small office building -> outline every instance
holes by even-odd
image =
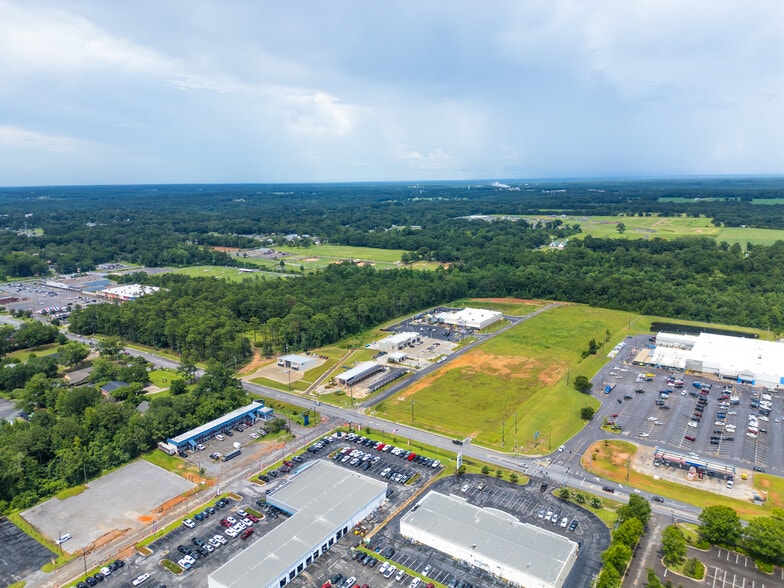
[[[381,505],[386,498],[387,484],[323,460],[317,460],[305,466],[287,483],[267,496],[267,502],[290,514],[290,518],[252,544],[210,575],[208,581],[209,588],[282,588],[292,581],[354,527]]]
[[[290,354],[281,356],[277,360],[277,366],[284,368],[303,372],[317,365],[317,358],[302,355]]]
[[[529,588],[562,588],[578,556],[578,544],[554,532],[520,521],[512,515],[499,510],[477,507],[456,496],[448,496],[431,490],[400,520],[400,532],[403,537],[423,544],[487,572],[513,586]]]
[[[420,333],[416,332],[400,332],[388,336],[378,341],[377,344],[378,349],[390,352],[396,352],[410,345],[418,343],[421,340]]]

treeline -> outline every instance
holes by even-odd
[[[245,332],[254,324],[259,337],[277,349],[313,348],[329,344],[399,316],[464,295],[462,277],[445,271],[423,272],[406,269],[382,271],[350,264],[335,264],[317,274],[291,280],[279,280],[257,277],[238,283],[215,279],[195,279],[172,274],[147,278],[164,289],[129,304],[116,305],[112,304],[95,305],[75,310],[70,317],[70,330],[82,334],[99,333],[118,336],[154,347],[167,347],[181,354],[188,353],[196,359],[214,358],[225,363],[233,363],[248,356],[252,350]]]
[[[245,334],[251,328],[274,349],[307,349],[329,344],[399,316],[466,296],[485,297],[506,296],[562,300],[650,315],[754,327],[784,332],[784,243],[754,248],[746,254],[737,247],[725,247],[709,239],[627,240],[588,238],[572,242],[561,252],[524,251],[505,256],[491,246],[476,251],[468,261],[429,273],[405,269],[379,271],[350,264],[332,265],[319,273],[291,280],[278,280],[256,277],[237,283],[214,279],[193,279],[178,275],[151,276],[143,279],[164,287],[160,292],[126,305],[94,305],[73,311],[70,330],[84,334],[100,333],[119,336],[148,345],[193,353],[197,359],[212,357],[231,364],[250,355],[250,345]]]
[[[37,321],[28,321],[16,328],[10,325],[4,325],[0,324],[0,359],[6,354],[19,350],[32,348],[52,343],[56,341],[60,342],[64,342],[64,336],[59,333],[58,329],[54,326],[44,324]]]
[[[286,234],[316,236],[325,242],[407,250],[411,259],[432,259],[445,262],[464,261],[468,252],[496,239],[500,249],[515,252],[540,246],[550,238],[564,238],[580,229],[560,225],[558,215],[675,215],[704,216],[726,226],[784,228],[784,206],[775,200],[784,194],[784,181],[776,178],[714,180],[551,182],[516,183],[515,190],[503,190],[490,184],[450,184],[428,183],[412,186],[400,184],[295,185],[122,186],[0,189],[5,214],[0,219],[0,277],[43,275],[52,267],[63,273],[92,270],[100,263],[126,261],[152,266],[205,264],[236,265],[241,262],[211,246],[253,247],[262,244],[246,235],[264,235],[276,242],[284,242]],[[467,219],[473,215],[523,217],[552,215],[553,221],[544,227],[530,227],[523,221],[488,221]],[[768,201],[765,205],[753,204],[753,200]]]

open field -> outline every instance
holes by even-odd
[[[299,247],[277,246],[273,247],[276,251],[287,252],[303,258],[314,257],[321,257],[330,258],[333,260],[360,260],[374,262],[394,263],[399,262],[405,250],[380,249],[365,247],[358,247],[338,245],[313,245],[306,248]]]
[[[581,238],[587,235],[605,238],[646,238],[657,237],[665,239],[688,236],[712,237],[718,242],[725,241],[731,245],[737,242],[745,249],[747,242],[759,245],[769,245],[778,240],[784,240],[784,230],[748,228],[727,228],[717,227],[712,224],[712,219],[704,217],[670,217],[652,216],[648,217],[616,216],[596,216],[586,217],[568,216],[562,219],[565,224],[579,224],[583,233],[571,238]],[[627,227],[623,234],[617,232],[617,225],[622,222]],[[552,220],[552,217],[542,217],[542,220]]]
[[[648,492],[703,508],[709,505],[723,505],[734,509],[740,517],[747,520],[751,517],[770,514],[773,507],[783,507],[784,503],[780,502],[782,495],[778,493],[784,488],[784,481],[768,484],[769,498],[765,506],[758,506],[749,501],[740,500],[664,479],[658,479],[632,468],[628,470],[629,478],[627,483],[627,460],[636,453],[637,447],[632,443],[624,441],[606,440],[595,443],[587,449],[581,458],[581,463],[585,469],[602,477]],[[767,484],[763,481],[758,482],[755,474],[755,487],[763,487]],[[773,478],[779,480],[772,476],[764,476],[761,480]]]
[[[455,300],[452,305],[456,307],[467,307],[480,308],[495,311],[499,311],[505,314],[513,316],[524,316],[546,305],[547,301],[530,300],[526,300],[511,298],[467,298]]]
[[[535,454],[547,453],[578,432],[583,425],[579,412],[583,406],[598,406],[597,399],[576,392],[569,384],[576,375],[592,376],[607,359],[600,354],[581,360],[581,352],[592,338],[604,341],[607,330],[612,334],[608,346],[625,336],[630,314],[576,305],[562,305],[525,322],[449,363],[441,370],[417,382],[401,395],[384,401],[376,409],[390,419],[411,424],[411,401],[415,400],[413,424],[452,437],[471,437],[483,445]]]
[[[60,345],[57,343],[52,343],[29,349],[23,349],[9,353],[6,357],[15,361],[21,362],[25,362],[32,356],[41,357],[51,355],[57,353],[59,350]]]
[[[184,274],[193,277],[211,277],[224,278],[233,281],[240,281],[258,276],[263,276],[269,278],[280,278],[285,277],[281,273],[259,271],[248,273],[239,271],[239,268],[234,267],[212,266],[194,266],[189,267],[173,269],[171,273]]]

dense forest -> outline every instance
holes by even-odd
[[[239,261],[209,246],[253,247],[260,243],[250,236],[266,235],[281,242],[286,234],[318,236],[323,242],[397,249],[411,252],[413,258],[427,257],[447,263],[461,259],[467,251],[483,247],[486,239],[505,234],[514,249],[536,247],[552,237],[562,238],[580,229],[561,225],[558,215],[681,215],[709,217],[718,225],[784,229],[784,181],[780,178],[705,179],[631,181],[516,182],[507,186],[492,183],[354,184],[310,185],[124,186],[13,188],[0,189],[5,212],[0,218],[0,276],[19,277],[43,274],[51,266],[64,273],[92,270],[99,263],[123,261],[153,266],[206,264],[237,265]],[[553,215],[552,225],[534,230],[525,223],[492,223],[464,218],[472,215],[524,216]]]

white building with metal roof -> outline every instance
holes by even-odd
[[[315,357],[293,354],[278,356],[277,362],[277,366],[298,371],[306,371],[317,365],[318,361]]]
[[[208,588],[281,588],[296,578],[300,573],[328,550],[356,524],[369,516],[386,498],[387,484],[323,460],[317,460],[304,466],[286,484],[267,496],[267,502],[290,514],[290,518],[256,541],[210,575],[208,579]]]
[[[335,379],[340,385],[351,386],[359,382],[384,369],[382,365],[372,361],[359,362],[355,367],[335,376]]]
[[[410,332],[405,332],[395,333],[380,340],[376,343],[376,348],[390,352],[398,351],[411,344],[414,344],[421,340],[420,333],[412,331]]]
[[[656,338],[656,346],[648,361],[652,365],[682,369],[714,376],[723,379],[763,386],[784,386],[784,343],[750,338],[704,333],[697,335],[678,335],[659,333]]]
[[[551,531],[520,521],[512,515],[498,510],[473,506],[461,498],[431,491],[400,520],[401,535],[466,562],[514,585],[529,588],[558,588],[562,587],[578,556],[578,544]]]
[[[435,319],[446,324],[461,327],[465,327],[480,330],[502,319],[503,315],[498,311],[492,311],[484,309],[464,308],[465,309],[438,313],[435,315]]]

